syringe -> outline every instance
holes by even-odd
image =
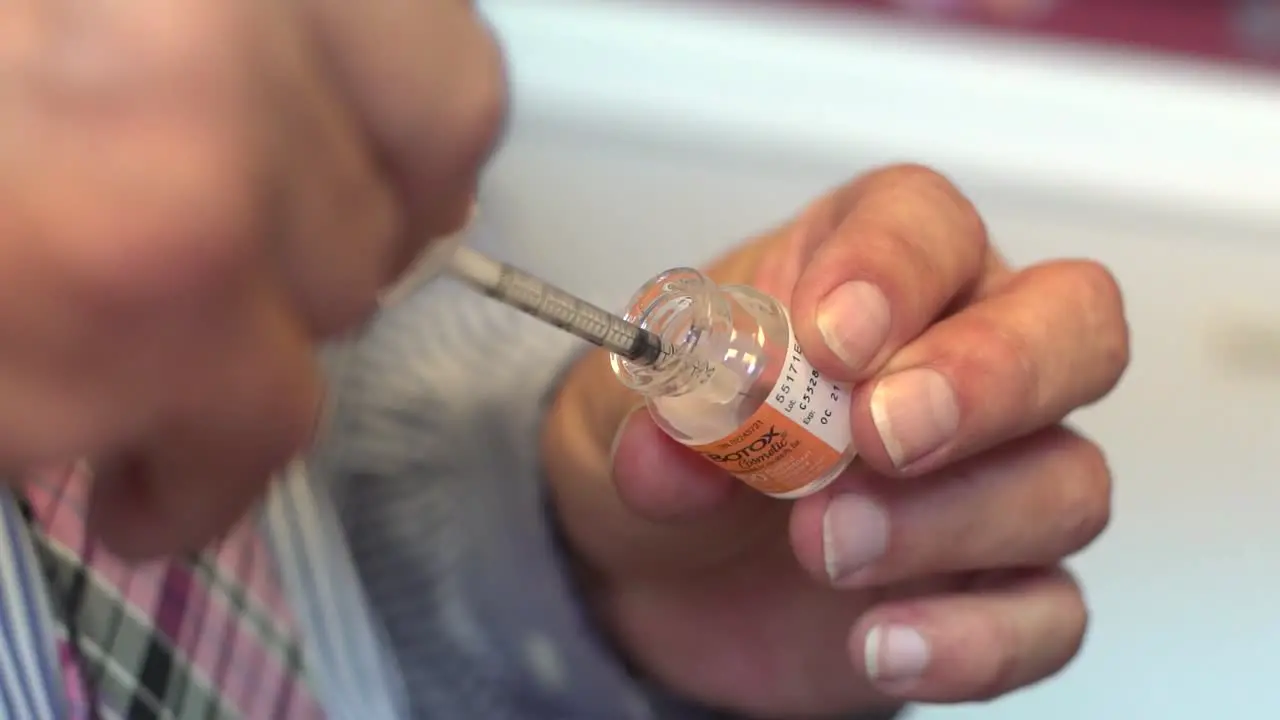
[[[630,360],[647,365],[655,364],[663,353],[662,342],[657,335],[614,314],[606,311],[518,268],[493,259],[467,246],[460,246],[454,250],[447,271],[486,295]]]

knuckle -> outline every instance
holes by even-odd
[[[467,219],[485,162],[495,150],[505,130],[508,116],[508,86],[505,62],[493,35],[477,23],[478,35],[458,44],[463,72],[451,74],[448,79],[434,81],[431,91],[437,101],[424,108],[405,99],[376,99],[371,104],[382,142],[392,149],[415,202],[413,216],[417,238],[455,232]]]
[[[507,70],[503,56],[493,36],[486,32],[479,49],[480,61],[476,64],[481,76],[481,81],[469,85],[467,94],[456,118],[459,151],[456,161],[460,167],[455,168],[468,175],[476,171],[496,145],[503,132],[508,118],[509,104]]]
[[[243,2],[185,3],[165,13],[153,13],[146,6],[127,4],[109,10],[110,17],[91,23],[76,38],[76,52],[66,52],[58,45],[60,38],[54,33],[41,55],[35,79],[45,98],[64,108],[83,107],[86,101],[100,101],[98,107],[119,106],[121,100],[136,101],[176,92],[191,100],[208,94],[208,81],[224,79],[224,73],[239,68],[229,60],[244,49],[249,23]],[[93,59],[92,72],[86,58]]]
[[[25,3],[15,7],[10,3],[5,9],[5,22],[0,24],[0,77],[13,78],[21,77],[37,63],[47,35],[44,19],[34,3]]]
[[[919,164],[907,163],[888,167],[880,171],[874,178],[874,185],[883,188],[885,192],[902,195],[924,201],[931,210],[938,215],[939,227],[951,241],[964,240],[985,247],[987,234],[985,224],[975,205],[949,178],[932,168]]]
[[[432,124],[434,136],[448,142],[432,143],[432,156],[427,164],[432,175],[454,179],[475,176],[505,128],[508,110],[508,84],[505,60],[494,34],[477,18],[468,18],[464,24],[465,36],[457,39],[454,49],[460,71],[432,81],[432,92],[436,100],[425,119]],[[387,103],[387,108],[378,113],[386,116],[383,123],[391,143],[413,146],[423,130],[419,123],[424,117],[423,110],[402,100],[380,98],[374,104]]]
[[[1015,576],[1020,590],[1032,590],[1038,597],[1034,600],[1027,598],[1027,603],[1042,603],[1045,611],[1030,615],[1018,612],[990,612],[972,617],[968,647],[973,649],[967,654],[966,699],[980,701],[991,700],[1050,676],[1064,668],[1082,647],[1089,620],[1088,609],[1079,585],[1069,571],[1060,565]]]
[[[1018,398],[1029,406],[1028,410],[1038,415],[1040,409],[1050,402],[1051,398],[1045,396],[1041,380],[1041,369],[1036,361],[1037,355],[1033,339],[995,315],[975,313],[963,346],[967,348],[968,360],[976,374],[998,374],[998,386],[1007,398]]]
[[[97,200],[89,200],[83,214],[59,223],[64,267],[107,307],[138,309],[157,301],[199,297],[225,292],[258,252],[259,218],[253,194],[256,188],[230,158],[237,153],[223,151],[215,142],[202,150],[172,153],[163,141],[139,148],[137,154],[144,163],[127,170],[128,187],[118,190],[99,186]],[[73,170],[72,182],[84,188],[96,184],[86,170]]]
[[[18,203],[28,214],[32,232],[42,238],[54,272],[100,313],[139,312],[156,302],[226,289],[230,273],[239,272],[256,249],[252,246],[260,232],[256,178],[264,176],[254,165],[252,125],[232,60],[237,13],[226,8],[243,3],[186,4],[159,19],[122,6],[109,22],[88,32],[80,49],[87,56],[108,60],[92,73],[73,58],[48,54],[31,80],[32,126],[40,132],[42,155],[23,154],[18,159],[33,172]]]
[[[878,284],[891,286],[905,284],[927,287],[937,285],[939,280],[945,277],[942,258],[926,243],[922,243],[910,228],[897,223],[887,223],[871,232],[860,232],[856,234],[840,235],[860,248],[859,252],[867,254],[875,258],[879,267],[866,269],[879,271],[870,273]],[[928,293],[903,292],[903,301],[917,300],[923,303]]]
[[[208,68],[211,61],[225,68],[225,61],[248,50],[248,44],[259,38],[263,29],[257,26],[263,19],[263,9],[243,0],[230,0],[216,3],[184,3],[159,17],[143,5],[128,9],[127,23],[117,37],[121,40],[120,47],[133,48],[148,65],[161,61],[170,62],[170,70],[180,70],[186,77],[189,71]]]
[[[959,194],[949,179],[933,168],[917,163],[900,163],[884,167],[872,176],[878,181],[888,186],[904,187],[914,190],[925,190],[938,192]]]

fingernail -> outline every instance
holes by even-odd
[[[611,469],[616,460],[616,454],[625,432],[627,428],[639,411],[646,407],[642,402],[629,409],[619,424],[611,441],[609,451],[610,465]]]
[[[874,358],[886,341],[890,327],[890,310],[887,298],[875,285],[861,281],[851,281],[837,287],[820,302],[816,322],[827,346],[851,369],[860,369]]]
[[[832,582],[838,584],[846,582],[859,571],[881,557],[887,549],[889,526],[888,515],[882,506],[869,498],[854,494],[835,495],[823,515],[823,541],[824,561],[827,573]]]
[[[917,631],[909,626],[895,625],[880,625],[873,628],[867,635],[865,647],[865,667],[869,679],[878,682],[899,682],[913,680],[923,674],[930,661],[930,648],[927,640]]]
[[[955,394],[948,380],[936,370],[921,368],[906,371],[889,376],[879,383],[873,392],[870,404],[872,418],[893,464],[900,468],[934,451],[950,439],[958,430],[959,410]]]

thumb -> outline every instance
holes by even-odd
[[[666,434],[643,406],[629,413],[620,425],[613,444],[611,463],[614,487],[623,506],[647,529],[642,546],[664,561],[665,571],[704,570],[755,554],[761,543],[768,543],[787,553],[787,504],[754,491]]]
[[[766,537],[786,551],[787,542],[775,542],[787,532],[787,505],[755,492],[668,436],[655,422],[637,396],[621,386],[613,376],[606,356],[598,351],[585,357],[568,375],[549,412],[543,434],[543,462],[561,528],[581,562],[610,576],[671,575],[706,569],[728,559],[741,557]]]
[[[671,438],[656,424],[647,410],[643,406],[628,413],[619,427],[612,446],[611,458],[614,483],[620,499],[629,509],[642,517],[658,523],[671,524],[698,520],[732,502],[739,485],[731,476],[706,462]]]

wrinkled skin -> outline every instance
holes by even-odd
[[[459,227],[506,116],[502,55],[470,3],[455,0],[120,1],[17,0],[0,21],[0,471],[13,478],[32,468],[88,457],[98,470],[90,512],[91,531],[124,557],[153,557],[196,548],[226,529],[263,493],[271,475],[310,443],[323,395],[315,351],[368,319],[381,295],[428,242]],[[920,167],[896,167],[863,176],[819,199],[783,228],[743,244],[709,270],[717,280],[753,283],[790,304],[800,342],[816,365],[834,378],[859,381],[851,417],[861,460],[830,488],[796,503],[775,502],[746,490],[661,434],[610,376],[602,355],[591,355],[571,372],[546,423],[543,439],[554,498],[603,628],[639,671],[691,698],[762,717],[814,717],[914,700],[949,702],[993,697],[1051,675],[1075,655],[1087,615],[1079,588],[1060,562],[1100,534],[1109,516],[1110,477],[1098,447],[1059,424],[1069,412],[1106,394],[1127,364],[1127,336],[1119,293],[1106,270],[1082,260],[1011,269],[988,244],[977,212],[945,178]],[[920,383],[882,381],[914,368],[932,368],[934,421],[948,432],[928,449],[880,433],[875,418],[922,406]],[[927,664],[912,678],[865,644],[886,622],[914,628],[928,645]],[[824,335],[817,308],[828,291],[850,280],[865,280],[855,312],[828,312]],[[881,528],[883,542],[853,541],[857,528]]]
[[[856,382],[851,421],[860,459],[826,490],[796,502],[774,501],[750,490],[663,435],[636,397],[620,389],[601,353],[584,359],[566,384],[543,441],[567,532],[581,552],[587,586],[615,639],[658,679],[695,699],[768,717],[818,717],[852,708],[885,707],[907,700],[954,702],[993,698],[1056,673],[1077,653],[1088,616],[1080,588],[1060,563],[1100,535],[1110,516],[1110,474],[1099,446],[1060,424],[1067,413],[1108,393],[1128,362],[1128,335],[1119,291],[1113,277],[1095,262],[1062,260],[1015,271],[991,248],[976,210],[947,179],[925,168],[904,165],[869,173],[819,199],[792,222],[727,255],[708,272],[720,283],[751,283],[789,304],[798,340],[815,366],[831,378]],[[896,668],[878,639],[901,646],[903,634],[889,627],[913,628],[928,646],[925,667]],[[907,432],[912,411],[932,417],[945,430],[925,446]],[[827,293],[852,281],[869,284],[836,293],[854,302],[848,311],[822,305]]]

